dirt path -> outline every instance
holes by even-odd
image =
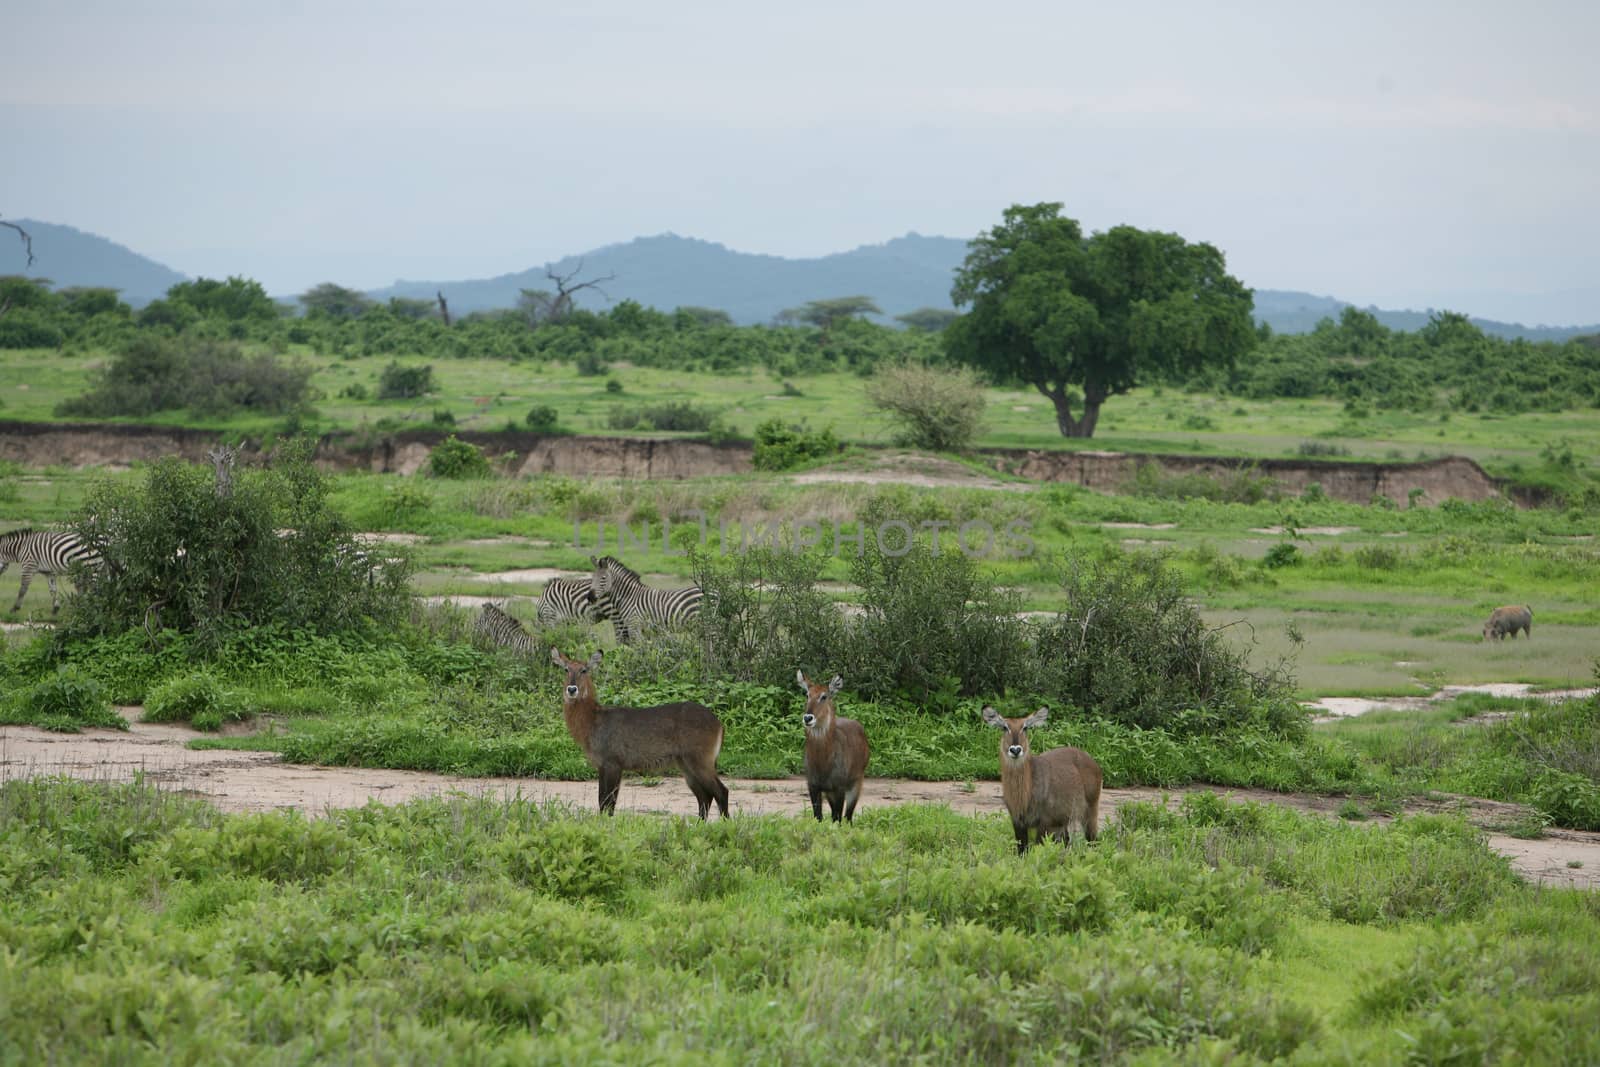
[[[513,778],[472,778],[399,770],[327,767],[281,763],[272,753],[189,749],[186,743],[202,735],[184,726],[136,722],[137,709],[123,709],[131,724],[130,732],[94,728],[75,735],[17,726],[0,727],[0,780],[57,774],[91,781],[126,782],[140,776],[154,784],[206,799],[226,812],[254,812],[290,808],[315,816],[332,809],[359,807],[373,800],[391,805],[422,797],[452,795],[556,799],[586,808],[596,803],[596,783]],[[1488,842],[1531,881],[1553,886],[1600,889],[1600,834],[1554,830],[1541,840],[1522,840],[1490,832]],[[995,815],[1004,811],[998,782],[931,782],[875,778],[867,780],[861,810],[897,802],[943,804],[964,815]],[[1195,786],[1192,790],[1107,789],[1103,816],[1115,817],[1117,805],[1134,800],[1148,801],[1204,789],[1238,800],[1268,803],[1335,817],[1341,798]],[[809,811],[803,778],[770,780],[728,779],[734,813],[799,815]],[[619,799],[619,809],[692,815],[694,800],[682,783],[669,777],[654,786],[626,780]],[[1466,798],[1411,804],[1411,811],[1460,811],[1478,826],[1506,825],[1525,812],[1520,806]]]

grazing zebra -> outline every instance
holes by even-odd
[[[590,578],[556,578],[549,581],[539,600],[536,616],[539,626],[544,627],[571,622],[590,624],[600,621],[603,617],[595,596]]]
[[[536,649],[531,637],[518,620],[493,604],[483,604],[476,625],[476,632],[493,645],[504,647],[525,655],[532,655]]]
[[[43,531],[23,528],[0,535],[0,575],[14,562],[21,563],[21,585],[11,613],[18,611],[35,572],[45,574],[52,597],[52,615],[59,610],[59,596],[56,581],[56,574],[65,574],[72,565],[80,563],[86,566],[97,566],[101,561],[100,556],[74,533],[62,531]]]
[[[677,626],[685,624],[699,612],[704,592],[697,586],[663,590],[645,586],[638,574],[613,557],[590,558],[593,565],[592,587],[602,616],[612,620],[619,642],[625,643],[642,634],[646,625]]]

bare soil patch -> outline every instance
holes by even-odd
[[[1488,683],[1476,685],[1458,685],[1446,686],[1429,695],[1389,697],[1325,697],[1305,704],[1314,711],[1313,722],[1324,722],[1361,715],[1374,710],[1416,711],[1470,693],[1482,693],[1497,697],[1531,698],[1555,701],[1586,698],[1596,693],[1596,688],[1563,689],[1534,692],[1535,687],[1525,683]]]
[[[283,764],[272,753],[189,749],[188,742],[202,735],[182,725],[139,723],[139,709],[125,708],[129,732],[93,728],[77,735],[53,733],[30,727],[0,727],[0,780],[54,775],[101,782],[142,780],[207,800],[228,813],[293,809],[313,817],[374,802],[392,804],[425,797],[458,795],[560,801],[586,810],[596,804],[597,783],[515,778],[472,778],[410,771]],[[1521,840],[1490,831],[1487,840],[1525,879],[1550,886],[1600,889],[1600,834],[1552,830],[1541,840]],[[903,803],[944,804],[960,814],[998,817],[1004,810],[998,781],[938,782],[868,778],[860,809]],[[1342,798],[1199,786],[1187,790],[1107,789],[1103,815],[1114,819],[1117,806],[1130,801],[1179,802],[1186,792],[1211,791],[1235,801],[1267,803],[1334,817]],[[772,780],[727,779],[734,814],[810,816],[803,777]],[[625,781],[617,805],[624,810],[693,816],[694,798],[680,780],[668,778],[653,784]],[[1520,806],[1460,797],[1442,797],[1407,805],[1412,811],[1455,811],[1481,827],[1504,826],[1527,814]]]

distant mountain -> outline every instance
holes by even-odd
[[[888,317],[929,306],[948,307],[953,271],[965,255],[966,241],[912,234],[888,242],[814,259],[794,259],[733,251],[720,244],[665,233],[570,256],[549,266],[562,277],[581,269],[580,280],[616,276],[602,286],[605,297],[591,289],[577,294],[578,305],[598,310],[625,299],[669,311],[682,305],[722,309],[740,324],[766,323],[781,311],[813,300],[864,294],[872,297]],[[442,290],[454,312],[513,307],[522,289],[554,291],[543,266],[520,272],[471,282],[402,281],[368,294],[381,300],[396,296],[430,298]]]
[[[769,322],[781,311],[813,300],[865,294],[875,299],[886,319],[923,307],[949,308],[952,277],[967,253],[966,240],[911,234],[882,243],[814,259],[792,259],[733,251],[720,244],[668,234],[642,238],[566,258],[549,266],[563,277],[581,268],[580,280],[615,275],[615,280],[603,284],[604,297],[590,288],[576,295],[578,305],[599,311],[626,298],[667,311],[683,305],[724,309],[740,324]],[[400,296],[430,299],[441,290],[455,312],[514,307],[521,290],[554,290],[543,266],[518,273],[471,281],[402,281],[368,294],[378,299]],[[1308,332],[1324,317],[1336,318],[1349,302],[1302,292],[1256,289],[1255,316],[1282,334]],[[1600,326],[1534,327],[1474,318],[1473,322],[1491,335],[1559,341],[1578,334],[1600,332]],[[1415,330],[1429,321],[1428,311],[1366,309],[1393,329]]]
[[[164,295],[171,286],[187,280],[186,276],[107,239],[66,226],[29,219],[7,219],[25,229],[32,238],[34,264],[29,268],[24,246],[9,229],[0,232],[0,275],[16,274],[49,280],[53,288],[80,287],[105,287],[118,289],[123,300],[138,307]]]
[[[1343,309],[1355,305],[1330,297],[1295,291],[1265,290],[1257,289],[1254,296],[1255,314],[1258,321],[1266,321],[1277,333],[1303,333],[1312,331],[1322,318],[1331,318],[1337,320]],[[1556,327],[1552,326],[1526,326],[1520,323],[1508,323],[1468,316],[1470,320],[1486,333],[1507,338],[1525,338],[1531,341],[1562,341],[1578,335],[1600,333],[1600,325]],[[1432,313],[1428,311],[1378,309],[1374,305],[1362,309],[1374,315],[1380,323],[1394,330],[1415,331],[1428,323]]]

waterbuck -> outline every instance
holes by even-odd
[[[827,797],[833,821],[853,821],[853,814],[861,793],[870,753],[865,731],[858,721],[837,716],[836,696],[844,681],[837,675],[825,686],[812,683],[801,670],[797,670],[797,682],[807,698],[802,719],[806,733],[804,760],[808,792],[815,817],[822,820],[822,797]]]
[[[1010,814],[1019,855],[1028,851],[1031,833],[1036,830],[1041,839],[1048,836],[1068,845],[1072,830],[1077,827],[1087,841],[1094,841],[1098,836],[1099,802],[1103,776],[1099,765],[1084,751],[1071,747],[1060,747],[1032,757],[1027,730],[1047,723],[1048,707],[1042,707],[1026,718],[1005,718],[992,707],[982,708],[983,721],[1003,732],[1000,744],[1000,763],[1003,799]]]
[[[586,662],[569,659],[557,649],[551,648],[552,661],[567,672],[562,711],[567,729],[599,774],[599,808],[604,813],[613,815],[624,771],[655,771],[675,767],[681,769],[698,805],[700,819],[706,819],[713,799],[723,819],[728,816],[728,790],[717,774],[716,765],[724,734],[723,724],[712,710],[696,702],[681,702],[646,708],[611,707],[599,705],[591,671],[601,663],[602,653],[596,650]]]
[[[1495,608],[1483,628],[1483,639],[1503,640],[1508,633],[1514,641],[1520,629],[1531,640],[1531,625],[1532,611],[1530,606],[1503,606]]]

